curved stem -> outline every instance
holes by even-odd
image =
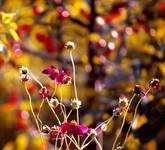
[[[102,150],[102,146],[101,145],[97,139],[96,136],[94,139],[100,150]]]
[[[30,72],[29,75],[42,87],[44,87],[40,81]]]
[[[67,138],[64,136],[65,141],[67,149],[68,150],[69,150],[69,145],[67,141]]]
[[[124,145],[128,136],[133,123],[134,123],[135,118],[137,113],[137,110],[139,106],[143,99],[141,98],[135,108],[134,117],[133,115],[133,120],[132,120],[128,130],[124,141],[122,145]]]
[[[76,75],[75,70],[75,66],[72,54],[72,50],[70,50],[70,56],[72,64],[73,70],[73,78],[74,86],[75,96],[76,100],[78,98],[77,93],[76,80],[75,73]]]
[[[62,137],[60,146],[59,150],[62,150],[62,148],[64,141],[64,137],[63,139]]]
[[[58,117],[56,113],[50,105],[48,99],[48,97],[46,100],[50,108],[57,120],[59,125],[61,125],[61,122]]]
[[[114,113],[111,117],[100,124],[94,129],[95,131],[103,125],[106,124],[108,125],[112,120],[114,118],[115,114]],[[92,139],[86,144],[85,144],[88,139],[89,138],[91,134],[88,134],[88,135],[84,140],[81,146],[83,148],[84,148],[94,140]],[[97,133],[97,135],[101,134],[99,133],[101,132]],[[85,147],[85,145],[86,145],[86,146]]]
[[[66,118],[67,121],[72,112],[72,109],[71,109]]]
[[[133,100],[135,96],[135,94],[134,94],[129,103],[125,112],[124,118],[123,119],[122,124],[118,133],[113,144],[112,149],[113,150],[115,150],[115,147],[118,139],[120,135],[124,125],[126,119],[127,113]]]
[[[43,124],[42,122],[39,115],[40,115],[41,109],[44,103],[44,100],[42,100],[42,101],[39,108],[39,112],[37,114],[37,118],[41,125],[41,129]]]
[[[128,130],[126,134],[125,140],[124,141],[122,145],[124,145],[129,134],[131,128],[134,122],[137,112],[137,110],[139,106],[143,99],[143,97],[141,97],[135,108],[134,115]],[[147,92],[144,94],[147,95],[150,90],[150,87]]]
[[[57,143],[60,132],[58,131],[57,137],[56,137],[54,149],[56,150],[57,146]]]
[[[81,150],[79,146],[78,147],[77,143],[74,142],[73,139],[66,134],[64,135],[75,145],[78,150]]]
[[[73,79],[74,85],[75,97],[77,101],[78,99],[77,89],[76,84],[76,75],[75,66],[72,54],[72,50],[70,50],[70,56],[72,64],[73,70]],[[79,125],[79,110],[77,107],[76,112],[77,116],[76,114],[77,117],[77,122]],[[78,135],[78,145],[80,145],[80,138]]]
[[[36,123],[37,127],[39,131],[40,136],[43,147],[44,150],[46,150],[44,143],[43,137],[41,133],[41,128],[40,130],[39,124],[37,120],[37,118],[35,114],[33,109],[31,96],[27,88],[26,82],[25,84],[25,89],[28,95],[29,99],[30,108],[34,119]]]
[[[64,123],[66,120],[66,115],[65,106],[62,104],[63,100],[63,96],[62,87],[61,85],[61,89],[60,100],[60,108],[62,112],[64,119]],[[63,108],[64,106],[64,110]]]

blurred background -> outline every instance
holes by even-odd
[[[54,84],[41,73],[43,69],[48,68],[51,64],[72,72],[72,67],[69,52],[63,47],[67,41],[74,41],[76,48],[73,52],[73,55],[76,67],[76,79],[78,90],[78,96],[84,106],[80,109],[81,123],[93,127],[112,116],[113,108],[117,107],[119,97],[124,95],[130,99],[133,94],[134,87],[137,83],[143,86],[147,89],[152,78],[156,78],[160,79],[162,88],[160,92],[151,91],[143,101],[138,110],[138,115],[136,119],[136,127],[132,129],[131,133],[127,141],[127,149],[132,150],[163,150],[165,139],[165,40],[165,0],[61,0],[0,0],[0,10],[1,14],[0,27],[0,132],[0,149],[5,150],[42,150],[42,145],[36,131],[35,123],[32,117],[28,101],[28,97],[21,81],[18,69],[21,66],[27,66],[41,82],[49,88],[50,92],[54,88]],[[99,140],[103,146],[103,150],[110,150],[117,132],[122,122],[122,117],[114,119],[106,132],[99,135]],[[39,86],[32,82],[28,87],[33,99],[33,107],[37,113],[41,100],[38,94]],[[63,85],[63,99],[69,109],[69,100],[74,98],[74,91],[72,86]],[[45,124],[51,125],[55,122],[51,116],[47,106],[44,106],[41,112],[41,118]],[[122,136],[127,132],[132,115],[130,112],[130,117],[128,117],[123,129]],[[3,13],[14,13],[12,19],[9,18],[13,15],[6,16],[7,21],[4,21]],[[10,29],[14,29],[19,36],[20,40],[18,41],[16,36]],[[86,149],[92,150],[96,149],[94,143]],[[60,96],[60,89],[58,87],[56,97]],[[52,144],[48,142],[49,149],[53,148]]]

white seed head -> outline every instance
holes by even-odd
[[[59,100],[56,98],[51,98],[49,104],[50,102],[50,106],[53,107],[57,107],[59,104]]]
[[[30,73],[29,72],[28,68],[23,66],[19,69],[19,71],[20,73],[25,75],[26,74]]]
[[[89,133],[92,138],[96,137],[97,135],[97,134],[96,130],[92,129],[91,129]]]
[[[107,132],[107,128],[108,128],[106,123],[101,126],[101,130],[105,132],[106,130]]]
[[[74,42],[70,41],[68,41],[65,46],[66,49],[71,50],[75,49],[75,45]]]
[[[73,99],[71,103],[72,108],[75,109],[79,109],[82,104],[82,102],[81,101],[77,99]]]

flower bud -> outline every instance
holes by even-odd
[[[160,91],[161,88],[159,79],[155,78],[151,80],[150,85],[154,90],[156,90]]]
[[[71,103],[72,108],[75,109],[79,109],[81,105],[82,104],[80,100],[76,99],[73,99]]]
[[[70,41],[68,41],[65,46],[66,49],[71,50],[75,49],[75,45],[74,42]]]
[[[50,102],[49,102],[51,107],[55,107],[54,108],[58,106],[59,104],[59,102],[57,98],[51,98]]]
[[[44,125],[41,130],[43,133],[48,134],[50,133],[50,127],[46,125]]]

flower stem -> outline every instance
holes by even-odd
[[[113,144],[112,149],[113,150],[115,150],[115,147],[118,139],[120,135],[124,125],[126,119],[127,113],[133,100],[135,96],[135,93],[128,104],[127,108],[125,112],[124,118],[123,119],[122,124],[118,133]]]
[[[56,137],[54,149],[56,150],[57,146],[57,143],[59,135],[60,134],[58,130],[58,132],[57,137]]]
[[[41,128],[40,130],[39,124],[37,120],[37,118],[35,114],[33,109],[31,96],[27,88],[26,82],[25,84],[25,89],[28,95],[29,99],[30,108],[34,119],[36,123],[37,127],[39,131],[40,136],[43,147],[44,150],[46,150],[44,143],[43,137],[41,133]]]
[[[44,86],[42,84],[30,71],[29,75],[42,87]]]
[[[124,141],[122,145],[124,146],[124,145],[129,134],[131,128],[134,122],[137,112],[137,110],[139,106],[143,99],[143,97],[141,97],[135,108],[134,115],[128,130],[126,134],[125,140]],[[144,94],[147,95],[150,90],[150,87],[147,92]]]
[[[75,66],[72,54],[72,50],[70,50],[70,56],[72,64],[73,70],[73,80],[74,84],[75,98],[77,99],[78,98],[77,93],[76,81],[75,72]]]
[[[48,98],[46,98],[46,100],[48,104],[48,105],[53,113],[57,120],[59,125],[61,125],[61,122],[58,117],[56,113],[50,105],[49,102]]]
[[[64,135],[75,145],[78,150],[81,150],[76,141],[76,144],[75,141],[70,137],[66,134]]]
[[[100,150],[102,150],[102,146],[101,145],[97,139],[96,136],[94,139]]]
[[[72,50],[70,50],[70,56],[72,64],[73,70],[73,79],[74,85],[75,97],[77,101],[78,99],[77,89],[76,84],[76,75],[75,66],[72,54]],[[77,107],[76,112],[77,116],[76,114],[77,117],[77,122],[79,125],[79,110]],[[80,138],[78,135],[78,145],[80,145]]]
[[[43,122],[42,124],[42,119],[41,121],[39,114],[40,116],[41,109],[44,103],[44,100],[42,100],[42,101],[39,108],[39,112],[37,114],[37,118],[40,123],[42,129]]]

